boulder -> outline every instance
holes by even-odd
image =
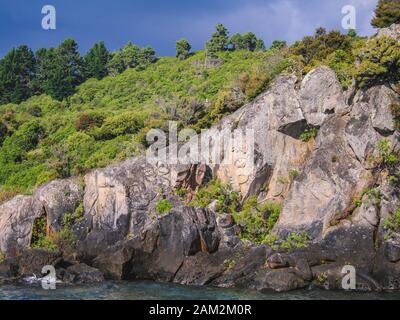
[[[102,282],[104,279],[103,274],[97,269],[89,266],[83,263],[78,264],[74,265],[67,268],[63,277],[63,281],[68,283],[81,284],[85,284]]]
[[[377,37],[387,36],[398,40],[399,42],[400,40],[400,24],[393,24],[389,27],[380,29],[378,32]]]
[[[58,263],[62,261],[61,252],[55,252],[49,251],[42,249],[31,249],[29,250],[25,250],[19,258],[18,260],[19,264],[19,274],[23,276],[30,276],[35,275],[39,278],[42,274],[42,267],[49,265],[56,267]]]
[[[323,66],[313,70],[306,75],[301,84],[301,87],[299,95],[300,107],[308,125],[316,127],[320,127],[328,116],[329,114],[338,113],[340,114],[348,108],[345,102],[345,97],[341,86],[334,71],[327,67]]]

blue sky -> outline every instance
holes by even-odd
[[[142,46],[150,45],[155,48],[158,55],[174,55],[175,41],[180,38],[185,37],[191,42],[195,50],[201,49],[218,22],[224,23],[231,33],[253,31],[269,45],[275,39],[281,39],[291,42],[301,39],[304,35],[312,34],[316,27],[323,26],[329,29],[341,29],[342,7],[347,4],[354,5],[357,11],[357,30],[359,34],[368,35],[375,33],[369,23],[378,0],[195,0],[80,0],[0,0],[0,56],[2,56],[11,48],[25,43],[35,50],[40,47],[57,46],[64,38],[71,37],[78,41],[81,52],[86,52],[96,41],[104,40],[109,50],[116,50],[130,40]],[[41,8],[47,4],[55,5],[57,12],[57,30],[46,31],[41,28]]]

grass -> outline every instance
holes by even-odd
[[[165,199],[161,200],[156,204],[156,209],[159,214],[165,214],[170,212],[173,207],[173,206],[169,200]]]

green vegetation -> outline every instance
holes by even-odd
[[[84,58],[85,65],[85,69],[84,71],[86,79],[95,78],[99,80],[103,78],[108,75],[107,66],[111,58],[111,54],[110,54],[105,46],[104,42],[99,42],[94,45],[88,52]]]
[[[169,200],[165,199],[161,200],[156,204],[156,209],[159,214],[162,214],[169,213],[173,206]]]
[[[213,33],[210,40],[206,43],[207,54],[211,57],[217,57],[217,52],[222,52],[228,50],[229,38],[229,32],[225,26],[221,24],[217,24],[216,27],[216,32]]]
[[[375,16],[372,21],[372,25],[377,28],[381,28],[388,27],[394,23],[400,23],[400,2],[397,0],[379,0],[375,12]]]
[[[217,180],[212,180],[206,185],[200,188],[196,194],[194,200],[188,205],[193,206],[198,206],[205,207],[216,201],[215,211],[218,213],[232,213],[236,212],[240,205],[240,197],[237,192],[233,191],[232,187],[228,184],[224,184]]]
[[[392,237],[394,232],[398,232],[400,229],[400,208],[398,208],[395,212],[391,213],[390,217],[384,221],[384,228],[385,228],[387,232],[386,231],[385,238],[386,240],[391,238]]]
[[[190,44],[186,39],[181,39],[176,42],[176,57],[181,60],[184,60],[190,56],[191,45]]]
[[[50,251],[56,251],[61,250],[64,252],[73,252],[76,247],[76,239],[72,227],[76,220],[72,214],[64,214],[63,218],[62,227],[60,231],[49,234],[46,233],[47,222],[45,216],[40,217],[34,221],[31,245],[32,248],[37,248],[44,249]]]
[[[279,53],[263,52],[252,52],[241,50],[219,54],[224,62],[220,67],[210,68],[204,66],[205,52],[199,52],[182,61],[176,58],[161,58],[144,70],[130,69],[115,77],[107,77],[101,80],[91,79],[79,86],[76,93],[67,100],[59,102],[46,95],[35,96],[20,104],[12,104],[0,105],[0,130],[2,134],[0,140],[0,194],[4,200],[16,193],[29,192],[36,187],[53,179],[82,174],[93,168],[103,167],[139,153],[146,134],[153,127],[167,128],[167,120],[177,120],[181,127],[188,125],[196,129],[206,128],[224,115],[233,111],[252,99],[257,93],[262,91],[271,79],[289,64]],[[240,92],[241,100],[231,100],[231,92]]]
[[[292,251],[296,249],[304,248],[308,247],[308,246],[310,239],[307,233],[303,232],[299,233],[293,232],[281,243],[281,248],[290,251]]]
[[[47,224],[47,220],[46,216],[42,216],[34,220],[34,222],[32,231],[31,246],[32,248],[36,248],[45,249],[49,251],[56,251],[59,249],[58,247],[47,234],[46,230]]]
[[[271,240],[270,232],[278,220],[281,210],[281,205],[276,203],[267,202],[267,203],[258,204],[256,196],[250,198],[244,203],[241,211],[232,213],[237,224],[242,227],[241,234],[241,238],[244,240],[249,240],[255,243],[261,244],[262,243],[270,242]]]
[[[0,264],[4,262],[6,258],[4,253],[0,251]]]
[[[305,131],[301,134],[299,138],[304,142],[306,142],[310,141],[310,140],[315,138],[318,132],[316,128],[312,127],[311,128],[305,129]]]
[[[351,84],[355,60],[360,57],[361,64],[356,70],[356,78],[360,84],[397,80],[399,73],[398,44],[388,39],[368,41],[353,34],[344,35],[337,31],[328,32],[322,28],[317,29],[314,36],[309,36],[289,47],[284,41],[275,40],[266,52],[264,43],[252,33],[236,34],[229,39],[229,32],[223,25],[219,24],[207,44],[207,50],[190,54],[190,44],[184,39],[177,42],[177,57],[156,57],[152,48],[140,48],[132,43],[113,53],[109,53],[103,42],[96,43],[83,58],[79,55],[76,41],[67,38],[58,48],[40,49],[34,54],[26,45],[12,50],[0,62],[0,109],[0,203],[18,193],[28,193],[38,186],[54,179],[83,174],[94,168],[102,167],[138,154],[148,145],[146,134],[152,128],[168,129],[168,120],[177,120],[180,129],[187,127],[200,131],[209,127],[223,117],[235,111],[264,91],[275,77],[285,71],[293,72],[301,76],[315,67],[324,64],[334,68],[344,88]],[[306,142],[317,135],[316,129],[308,128],[300,138]],[[212,56],[218,61],[215,65],[208,60]],[[376,68],[370,70],[371,62]]]
[[[400,42],[394,39],[384,36],[377,38],[373,38],[367,41],[367,43],[356,52],[357,57],[360,61],[360,63],[356,69],[355,74],[355,78],[361,88],[362,87],[384,83],[395,83],[400,80]]]

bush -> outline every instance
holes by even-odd
[[[166,199],[162,199],[164,200],[160,200],[156,205],[156,209],[159,214],[162,214],[169,213],[173,207],[170,201]]]
[[[299,233],[293,232],[281,243],[281,248],[290,251],[297,249],[309,247],[308,246],[310,239],[307,233],[303,232]]]
[[[367,87],[375,84],[394,83],[400,80],[400,43],[395,39],[383,36],[382,37],[370,39],[365,46],[358,51],[357,56],[360,61],[360,63],[355,71],[355,79],[360,87]]]
[[[133,134],[137,133],[140,129],[144,127],[144,115],[140,113],[136,112],[127,112],[111,117],[105,119],[103,125],[98,129],[94,131],[94,135],[97,140],[109,140],[121,135],[129,134]]]
[[[192,206],[196,206],[205,207],[209,205],[214,201],[216,201],[216,213],[233,213],[237,210],[240,205],[240,197],[237,192],[233,191],[232,187],[228,184],[224,184],[217,180],[211,180],[207,185],[200,188],[196,194],[194,200],[188,205]]]
[[[236,223],[241,226],[241,233],[240,235],[242,239],[249,240],[258,244],[270,242],[272,237],[270,233],[278,220],[280,215],[281,209],[282,208],[280,204],[268,202],[263,204],[257,203],[257,199],[255,196],[250,198],[245,202],[241,211],[233,214]]]
[[[305,131],[301,134],[299,138],[304,142],[307,142],[316,137],[318,131],[317,130],[317,129],[312,127],[312,128],[305,129]]]
[[[84,112],[79,118],[76,123],[75,127],[77,131],[84,131],[98,127],[102,125],[104,118],[102,115],[94,113],[88,113]]]

